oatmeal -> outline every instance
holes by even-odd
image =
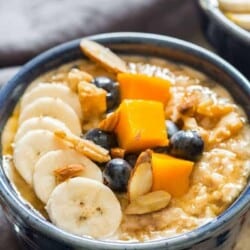
[[[250,127],[243,109],[237,105],[226,90],[204,74],[183,65],[156,58],[137,56],[127,56],[119,57],[95,43],[83,41],[81,45],[83,50],[94,62],[82,59],[64,65],[37,78],[27,89],[6,125],[2,139],[5,171],[19,196],[37,212],[57,226],[74,234],[107,240],[130,241],[147,241],[173,236],[190,231],[210,221],[227,209],[239,195],[247,183],[250,172]]]

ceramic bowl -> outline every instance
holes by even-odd
[[[121,250],[158,250],[167,249],[171,250],[204,249],[231,249],[234,243],[241,226],[241,223],[250,205],[250,188],[248,184],[237,200],[228,209],[215,219],[203,226],[188,233],[175,237],[143,243],[109,242],[100,241],[82,237],[78,237],[61,230],[36,214],[29,206],[21,201],[12,187],[2,168],[2,163],[0,160],[0,200],[7,218],[13,226],[17,235],[25,249],[59,249],[63,250],[76,249],[91,249],[102,250],[106,249]],[[190,43],[169,37],[151,34],[135,33],[111,33],[93,36],[88,38],[103,44],[118,53],[129,55],[134,54],[148,56],[156,56],[185,64],[195,68],[209,75],[214,79],[221,83],[230,91],[236,102],[243,106],[249,118],[250,112],[250,86],[248,81],[233,67],[216,55],[210,52]],[[63,64],[83,57],[79,47],[80,40],[75,40],[56,47],[45,52],[35,58],[26,64],[0,91],[0,130],[1,132],[15,105],[23,93],[25,89],[35,78],[44,73]]]
[[[231,63],[236,67],[246,76],[250,79],[250,32],[233,23],[218,9],[216,0],[199,0],[198,3],[201,11],[202,29],[204,33],[208,40],[220,55]]]

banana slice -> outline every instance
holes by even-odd
[[[45,83],[40,83],[22,97],[20,105],[21,110],[31,103],[37,99],[41,97],[46,97],[59,98],[73,108],[74,110],[77,114],[80,119],[82,119],[82,113],[80,103],[77,94],[73,92],[70,88],[65,85],[61,84]]]
[[[54,189],[49,198],[46,208],[52,223],[64,230],[77,235],[84,236],[89,236],[100,239],[112,235],[118,228],[122,219],[122,214],[120,204],[113,192],[108,187],[97,181],[81,177],[76,177],[60,184]]]
[[[34,117],[24,121],[19,127],[15,136],[15,142],[17,142],[21,138],[28,132],[32,130],[40,130],[42,129],[47,130],[53,132],[57,130],[62,130],[66,132],[67,133],[71,133],[71,132],[64,123],[59,120],[55,119],[51,117]]]
[[[33,185],[35,192],[39,199],[45,203],[47,202],[51,193],[58,184],[55,172],[59,167],[62,171],[64,166],[66,171],[67,166],[73,166],[73,163],[76,167],[78,165],[83,166],[83,170],[79,172],[76,168],[76,174],[73,168],[71,168],[71,172],[65,172],[69,175],[68,177],[74,176],[72,177],[80,176],[93,179],[97,181],[102,182],[102,173],[98,166],[90,160],[81,154],[80,154],[73,150],[57,150],[48,152],[41,157],[37,162],[34,169],[33,180]]]
[[[67,104],[63,101],[62,100],[49,97],[41,97],[31,103],[24,108],[21,113],[19,118],[19,122],[20,124],[26,120],[33,117],[47,116],[55,118],[63,122],[71,131],[73,133],[77,135],[80,135],[81,131],[81,126],[80,121],[77,115],[73,109]]]
[[[232,13],[228,13],[225,15],[235,23],[241,27],[247,30],[250,30],[250,13],[246,14],[240,14]]]
[[[232,12],[236,12],[245,13],[250,12],[250,1],[248,0],[219,0],[219,7],[224,11]]]
[[[34,130],[30,131],[26,134],[15,144],[14,149],[13,157],[16,168],[25,181],[32,186],[32,182],[33,170],[35,165],[39,158],[46,152],[54,150],[68,148],[64,141],[59,139],[60,138],[55,137],[53,133],[46,130]]]

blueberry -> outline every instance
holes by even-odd
[[[118,105],[119,101],[119,85],[114,81],[110,78],[105,76],[100,76],[95,78],[94,78],[93,82],[97,87],[102,88],[107,91],[107,110],[110,111],[116,107]]]
[[[106,164],[106,165],[103,172],[104,182],[113,190],[119,192],[126,192],[129,178],[130,177],[131,169],[132,169],[128,162],[121,158],[115,158],[111,160]]]
[[[204,147],[204,143],[202,139],[196,131],[186,131],[180,130],[173,135],[170,140],[170,154],[175,156],[178,157],[189,160],[196,160],[202,154]]]
[[[99,145],[109,150],[112,148],[117,147],[118,145],[116,137],[114,133],[106,132],[101,130],[97,128],[95,128],[90,130],[85,134],[84,138],[88,140],[90,140]]]
[[[175,133],[179,131],[179,129],[175,123],[170,120],[166,120],[165,123],[165,125],[167,130],[168,138],[171,138]]]

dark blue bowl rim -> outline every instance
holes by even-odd
[[[85,247],[99,249],[138,249],[143,250],[168,247],[170,249],[174,249],[180,247],[186,247],[212,237],[214,233],[219,231],[225,224],[229,224],[232,218],[244,214],[250,206],[250,189],[249,185],[243,192],[236,202],[223,213],[212,221],[192,231],[175,237],[142,243],[109,242],[80,237],[70,234],[58,228],[45,220],[31,210],[10,190],[8,180],[4,173],[2,168],[0,168],[0,193],[3,199],[15,214],[19,215],[28,225],[42,234],[71,246],[79,247]],[[113,33],[101,34],[88,37],[90,39],[95,40],[101,43],[112,43],[117,42],[132,43],[142,43],[162,46],[171,48],[191,54],[201,59],[212,63],[221,69],[244,89],[250,94],[250,85],[247,79],[231,65],[213,53],[191,43],[174,38],[160,35],[152,34],[129,32]],[[29,72],[33,68],[45,61],[53,55],[58,55],[66,51],[79,47],[80,38],[55,47],[39,55],[27,63],[22,68],[0,91],[0,108],[6,97],[14,88],[19,82],[19,78],[21,78]]]
[[[250,31],[248,31],[242,28],[233,22],[228,19],[220,10],[215,4],[212,0],[199,0],[199,3],[202,9],[209,15],[210,19],[212,19],[216,20],[217,24],[223,28],[224,29],[226,29],[229,34],[233,35],[242,41],[243,41],[249,45],[250,47]]]

